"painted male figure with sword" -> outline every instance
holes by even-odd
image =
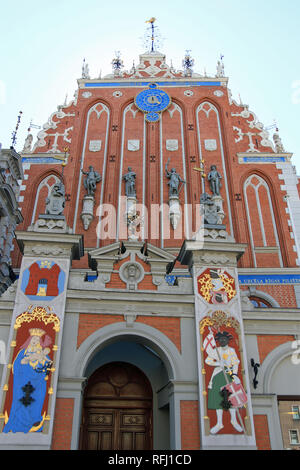
[[[210,431],[211,434],[216,434],[224,427],[223,422],[223,413],[224,409],[222,405],[222,396],[220,392],[226,388],[230,393],[229,398],[230,406],[229,410],[231,417],[231,423],[234,429],[239,432],[246,432],[240,415],[239,410],[247,401],[246,395],[242,388],[240,380],[237,375],[240,362],[234,349],[228,346],[232,337],[227,331],[219,332],[214,336],[210,328],[210,332],[204,340],[203,345],[204,351],[208,354],[205,363],[215,368],[212,374],[208,387],[208,409],[212,409],[216,410],[217,418],[217,423]],[[215,339],[219,342],[220,347],[217,347]],[[233,386],[238,386],[239,390],[235,390]],[[238,415],[240,423],[236,420]],[[239,393],[244,396],[238,396]]]

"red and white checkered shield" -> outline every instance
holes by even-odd
[[[224,387],[229,393],[230,394],[228,398],[228,399],[232,405],[233,408],[240,408],[244,406],[247,402],[248,401],[246,393],[242,385],[243,384],[237,384],[233,382]]]

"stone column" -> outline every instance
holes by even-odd
[[[183,265],[188,265],[193,279],[195,304],[195,331],[197,342],[197,351],[199,386],[201,448],[206,449],[255,449],[256,447],[248,372],[246,352],[237,266],[237,262],[244,252],[247,245],[236,244],[223,228],[219,230],[216,228],[210,229],[206,227],[203,240],[185,241],[182,247],[178,258]]]

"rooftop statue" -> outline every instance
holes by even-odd
[[[274,145],[275,143],[275,148],[277,153],[284,153],[285,151],[284,147],[282,143],[282,141],[278,133],[276,133],[273,135]]]
[[[22,152],[25,153],[30,153],[32,149],[31,150],[33,140],[33,136],[32,134],[28,134],[25,140],[24,145]]]

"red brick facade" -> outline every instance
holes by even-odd
[[[86,338],[99,329],[111,324],[124,321],[124,317],[121,315],[105,315],[81,314],[79,317],[77,344],[78,348]],[[175,345],[181,352],[181,343],[180,322],[180,318],[160,317],[158,318],[146,316],[137,316],[136,321],[148,325],[166,335]]]
[[[198,401],[180,401],[181,419],[181,450],[200,450],[200,439],[199,422],[199,418]]]
[[[200,197],[204,189],[198,166],[203,164],[206,176],[214,164],[223,177],[220,192],[225,216],[223,223],[237,244],[245,244],[245,253],[239,258],[238,267],[255,274],[258,267],[277,273],[283,268],[298,268],[294,234],[286,200],[287,190],[283,183],[283,171],[270,160],[278,154],[248,107],[233,101],[226,77],[215,77],[210,81],[204,77],[187,79],[181,75],[166,78],[162,68],[154,77],[142,71],[138,81],[128,81],[110,86],[114,79],[110,77],[104,80],[79,80],[78,94],[74,101],[53,113],[31,156],[27,156],[21,195],[25,198],[20,203],[24,220],[17,230],[25,232],[45,211],[45,201],[57,179],[63,179],[66,195],[64,214],[67,224],[74,234],[84,235],[85,255],[71,263],[75,274],[68,287],[74,301],[93,270],[96,281],[90,289],[105,291],[105,301],[101,296],[96,312],[103,301],[114,302],[118,293],[120,301],[114,310],[104,309],[99,311],[115,313],[92,313],[81,306],[71,312],[78,315],[78,330],[75,334],[76,351],[93,334],[105,327],[119,323],[126,326],[126,312],[135,313],[135,323],[153,328],[174,344],[181,359],[188,348],[182,335],[184,328],[183,321],[189,322],[194,304],[191,279],[186,291],[180,289],[171,291],[165,276],[167,262],[177,255],[186,239],[191,240],[198,227]],[[136,249],[123,259],[117,246],[122,240],[129,241],[121,232],[121,220],[127,217],[120,200],[126,196],[123,176],[131,166],[136,175],[136,203],[144,205],[145,236],[139,238],[138,242],[146,242],[153,247],[152,259],[148,259]],[[159,122],[148,122],[135,104],[136,95],[149,87],[141,76],[154,83],[171,97],[171,104],[161,115]],[[74,398],[57,398],[52,445],[52,450],[71,449],[74,403]],[[181,400],[180,404],[181,444],[183,451],[201,448],[198,400]],[[166,167],[175,169],[184,181],[178,196],[182,212],[178,227],[174,229],[166,212],[170,203]],[[268,294],[283,309],[298,308],[294,285],[262,285],[257,282],[255,295]],[[86,192],[82,170],[87,171],[90,165],[102,176],[95,189],[93,218],[88,228],[84,227],[82,216],[83,203]],[[271,334],[257,335],[260,365],[277,346],[295,340],[291,334]],[[254,416],[257,447],[262,450],[271,449],[267,416],[262,414]],[[165,308],[157,314],[148,309],[143,313],[143,302],[164,302],[174,306],[178,293],[183,294],[182,309],[169,311]],[[131,284],[126,282],[124,263],[138,263],[143,276]],[[110,206],[115,213],[115,233],[105,237],[105,215]],[[33,264],[33,284],[28,285],[26,293],[36,293],[39,271]],[[13,254],[14,267],[20,267],[22,257],[17,245]],[[61,160],[63,153],[67,153],[67,163],[62,177]],[[189,277],[188,268],[177,263],[175,267],[185,273],[182,277]],[[267,161],[248,162],[248,155],[254,159],[265,154]],[[140,295],[140,310],[135,306],[136,297],[129,297],[133,291],[135,296]],[[221,268],[232,265],[232,260],[220,260]],[[196,368],[200,363],[195,347],[193,359]],[[139,142],[137,150],[130,148],[129,141]],[[218,265],[219,261],[207,261],[207,270],[213,264]],[[49,271],[49,294],[58,295],[52,291]],[[109,245],[113,246],[112,253],[103,252]],[[209,316],[217,304],[211,301]],[[98,150],[93,150],[92,142],[98,142]],[[177,142],[173,151],[168,142]],[[154,66],[160,68],[162,64],[160,58]],[[89,300],[86,288],[83,302]],[[209,184],[206,178],[205,191],[209,191]],[[181,231],[186,221],[191,225]],[[81,287],[78,280],[81,273],[83,281]],[[196,375],[187,384],[195,383]],[[100,216],[99,212],[104,206],[104,213]],[[75,303],[69,302],[70,310]],[[236,279],[234,288],[238,292]],[[34,162],[33,157],[42,160]]]
[[[240,262],[240,267],[253,267],[255,262],[250,246],[252,233],[254,249],[258,248],[256,259],[256,266],[280,267],[280,256],[275,253],[264,253],[263,247],[276,248],[278,243],[283,266],[290,267],[295,266],[296,254],[293,248],[294,243],[288,223],[287,205],[284,199],[286,191],[282,189],[281,171],[273,164],[258,165],[240,163],[237,154],[249,151],[249,138],[245,134],[253,132],[254,152],[274,153],[273,148],[265,142],[255,127],[255,116],[250,112],[248,118],[243,117],[244,106],[231,101],[225,79],[220,86],[193,86],[193,95],[185,96],[185,87],[180,86],[164,87],[172,100],[171,110],[162,113],[162,133],[158,123],[147,123],[144,131],[144,115],[134,106],[134,97],[142,90],[134,87],[122,88],[122,96],[114,97],[110,87],[92,88],[91,98],[85,98],[86,88],[80,88],[77,103],[63,108],[63,117],[55,113],[51,117],[55,129],[46,130],[44,139],[34,150],[35,155],[42,151],[51,156],[56,132],[56,151],[63,153],[66,145],[63,135],[68,128],[68,161],[63,178],[68,199],[64,211],[68,224],[78,233],[84,233],[86,248],[96,247],[98,216],[94,217],[88,231],[84,231],[80,215],[83,198],[85,194],[80,166],[84,146],[84,171],[91,164],[103,177],[96,190],[95,197],[97,206],[103,193],[102,204],[113,204],[118,213],[119,189],[124,196],[125,184],[119,184],[121,175],[131,166],[136,175],[137,203],[145,202],[148,212],[148,241],[154,245],[160,246],[160,238],[153,238],[154,224],[161,231],[160,221],[150,215],[155,205],[168,204],[168,181],[164,173],[167,160],[172,157],[172,165],[182,177],[185,171],[188,184],[180,194],[180,204],[190,204],[194,228],[201,189],[199,173],[193,169],[199,165],[199,154],[204,159],[206,174],[214,163],[223,176],[221,195],[224,199],[225,223],[228,228],[230,211],[235,240],[249,245]],[[24,201],[21,205],[24,221],[19,230],[25,229],[30,225],[39,184],[52,174],[60,178],[60,166],[54,165],[33,164],[25,172],[31,181],[23,193]],[[33,219],[45,210],[46,187],[41,187]],[[175,233],[171,226],[169,239],[165,239],[164,246],[179,248],[186,235],[174,239]],[[200,129],[202,140],[216,140],[216,151],[207,150],[203,144],[199,147],[196,129]],[[139,151],[130,151],[125,144],[129,139],[138,139],[141,145]],[[166,140],[178,139],[178,149],[175,153],[165,149]],[[92,140],[101,140],[101,150],[96,153],[90,150],[87,142]],[[261,202],[261,214],[266,238],[264,242],[260,224],[257,200]],[[102,247],[116,239],[101,240]],[[163,162],[160,161],[161,145],[164,149]],[[253,185],[244,186],[252,175]],[[48,180],[49,187],[54,183],[54,178]],[[78,265],[83,267],[85,263],[83,259]],[[15,265],[20,263],[15,254]],[[259,188],[256,200],[255,186]],[[117,282],[114,275],[112,282]]]
[[[275,335],[277,336],[269,335],[258,335],[257,337],[258,347],[260,359],[260,363],[262,364],[264,360],[270,352],[277,348],[279,346],[290,341],[294,341],[294,336],[290,335]]]
[[[120,315],[101,315],[85,314],[81,314],[79,317],[78,331],[77,344],[77,349],[86,338],[99,329],[105,326],[110,324],[124,321],[124,317]]]
[[[257,449],[260,450],[271,450],[271,446],[270,441],[269,434],[268,419],[266,415],[254,415],[255,434],[256,434]]]
[[[71,450],[72,429],[74,409],[74,399],[70,398],[56,398],[56,408],[55,413],[54,426],[51,450]]]

